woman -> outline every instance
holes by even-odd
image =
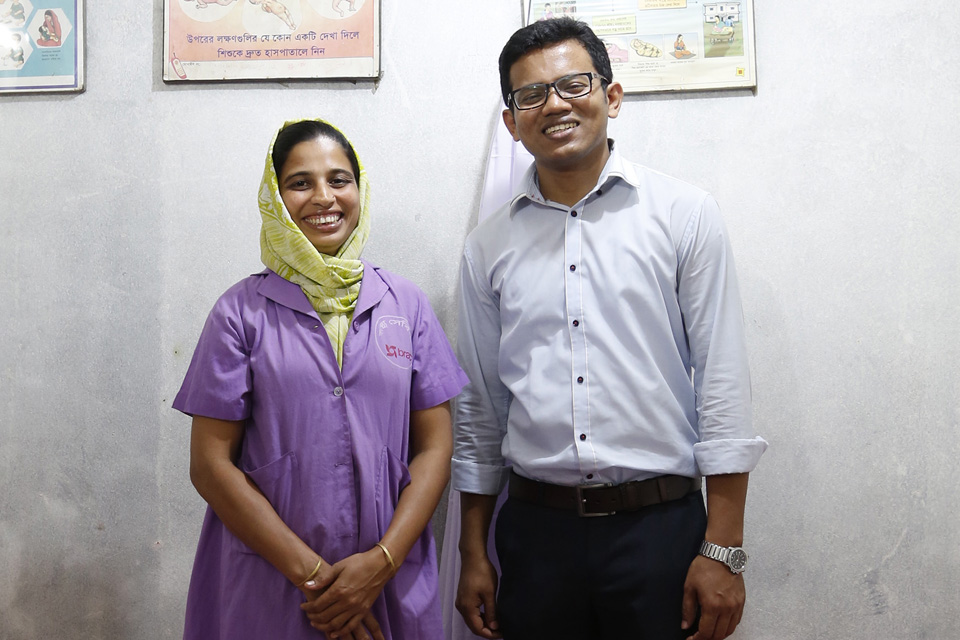
[[[452,441],[448,401],[467,383],[425,295],[411,283],[358,259],[370,229],[367,178],[352,148],[341,132],[324,121],[289,122],[279,131],[267,155],[259,199],[262,222],[261,257],[268,269],[236,284],[223,295],[211,311],[174,407],[193,416],[190,478],[210,506],[203,525],[188,597],[185,639],[322,638],[397,640],[429,640],[442,637],[434,544],[427,525],[448,480]]]
[[[61,31],[58,18],[54,12],[48,9],[44,13],[44,21],[38,29],[40,37],[36,42],[41,46],[60,46],[61,42]]]

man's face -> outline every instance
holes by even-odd
[[[552,88],[544,105],[530,110],[518,110],[514,107],[503,112],[504,121],[510,132],[533,155],[540,170],[568,171],[572,169],[592,167],[596,163],[605,162],[607,146],[607,120],[618,115],[623,93],[620,83],[612,83],[603,89],[599,80],[594,78],[591,94],[567,100],[561,99]],[[535,83],[550,83],[566,75],[596,71],[587,50],[576,40],[568,40],[529,53],[517,60],[510,69],[510,79],[513,90]]]

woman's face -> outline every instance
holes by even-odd
[[[48,27],[53,25],[52,24],[52,16],[49,14],[45,14],[44,21],[44,22]]]
[[[333,256],[357,226],[359,217],[359,188],[346,153],[337,142],[325,137],[299,143],[292,148],[284,165],[278,173],[279,188],[282,201],[292,219],[319,252]]]

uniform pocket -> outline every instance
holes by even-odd
[[[265,496],[279,516],[297,535],[302,537],[305,530],[298,458],[294,452],[289,452],[276,460],[256,469],[245,472]],[[247,553],[255,553],[252,549],[231,534],[237,550]]]
[[[407,465],[385,445],[381,452],[378,468],[378,474],[376,486],[376,499],[378,519],[378,527],[382,536],[392,519],[401,491],[409,484],[411,479]]]

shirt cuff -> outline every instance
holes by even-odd
[[[694,447],[694,455],[701,475],[705,476],[752,472],[769,444],[762,438],[758,436],[752,439],[727,439],[696,443]]]
[[[498,495],[503,489],[507,482],[509,472],[509,468],[501,465],[488,465],[465,461],[454,458],[451,462],[452,488],[463,493],[487,495]]]

